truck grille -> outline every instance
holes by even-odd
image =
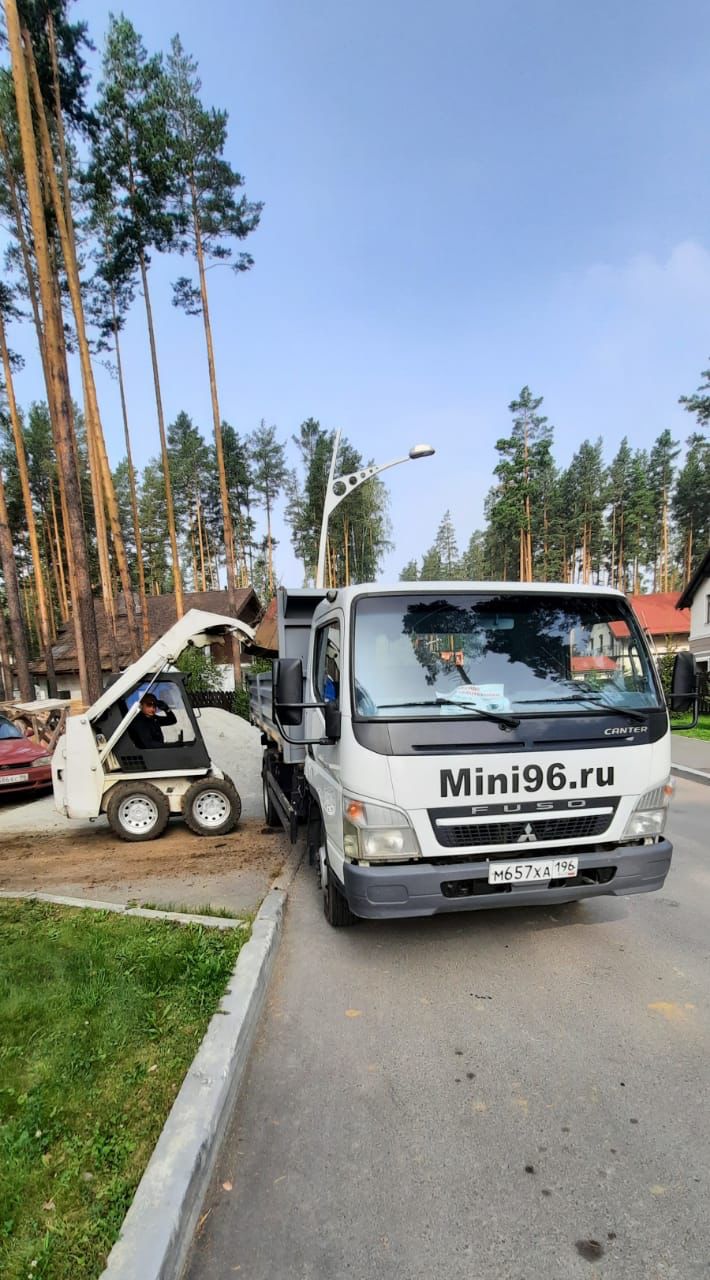
[[[599,836],[607,830],[613,813],[588,815],[581,814],[562,819],[524,818],[511,822],[492,822],[441,826],[432,818],[432,823],[437,842],[447,848],[511,845],[519,844],[523,848],[527,845],[528,849],[541,841],[552,841],[561,842],[572,839],[587,839]]]

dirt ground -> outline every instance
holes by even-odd
[[[262,821],[248,817],[228,836],[197,837],[179,821],[171,822],[165,834],[156,841],[132,843],[118,840],[105,828],[57,833],[4,834],[0,851],[0,890],[53,892],[108,901],[150,903],[158,905],[225,907],[235,911],[255,911],[270,885],[294,855],[282,831],[265,828]]]

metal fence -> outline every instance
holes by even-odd
[[[195,708],[215,707],[236,714],[234,691],[197,691],[189,694],[191,705]]]

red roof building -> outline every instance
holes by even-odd
[[[573,675],[584,674],[591,672],[616,672],[617,668],[615,661],[609,656],[602,654],[596,655],[585,655],[573,656],[571,659],[571,670]]]
[[[652,648],[656,654],[666,653],[668,649],[679,650],[688,648],[690,629],[690,609],[677,607],[681,592],[666,592],[641,595],[630,595],[628,599],[641,627],[646,635],[651,640]],[[628,628],[624,622],[611,622],[610,629],[619,645],[619,652],[623,649],[628,638]]]

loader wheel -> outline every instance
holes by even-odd
[[[183,802],[183,817],[189,828],[197,835],[220,835],[229,832],[236,826],[241,814],[241,800],[235,787],[229,778],[220,779],[207,777],[195,781],[185,794]]]
[[[158,838],[164,831],[167,825],[170,813],[168,797],[150,782],[125,782],[117,785],[111,790],[106,809],[107,817],[112,830],[121,839],[128,841],[145,841]]]

